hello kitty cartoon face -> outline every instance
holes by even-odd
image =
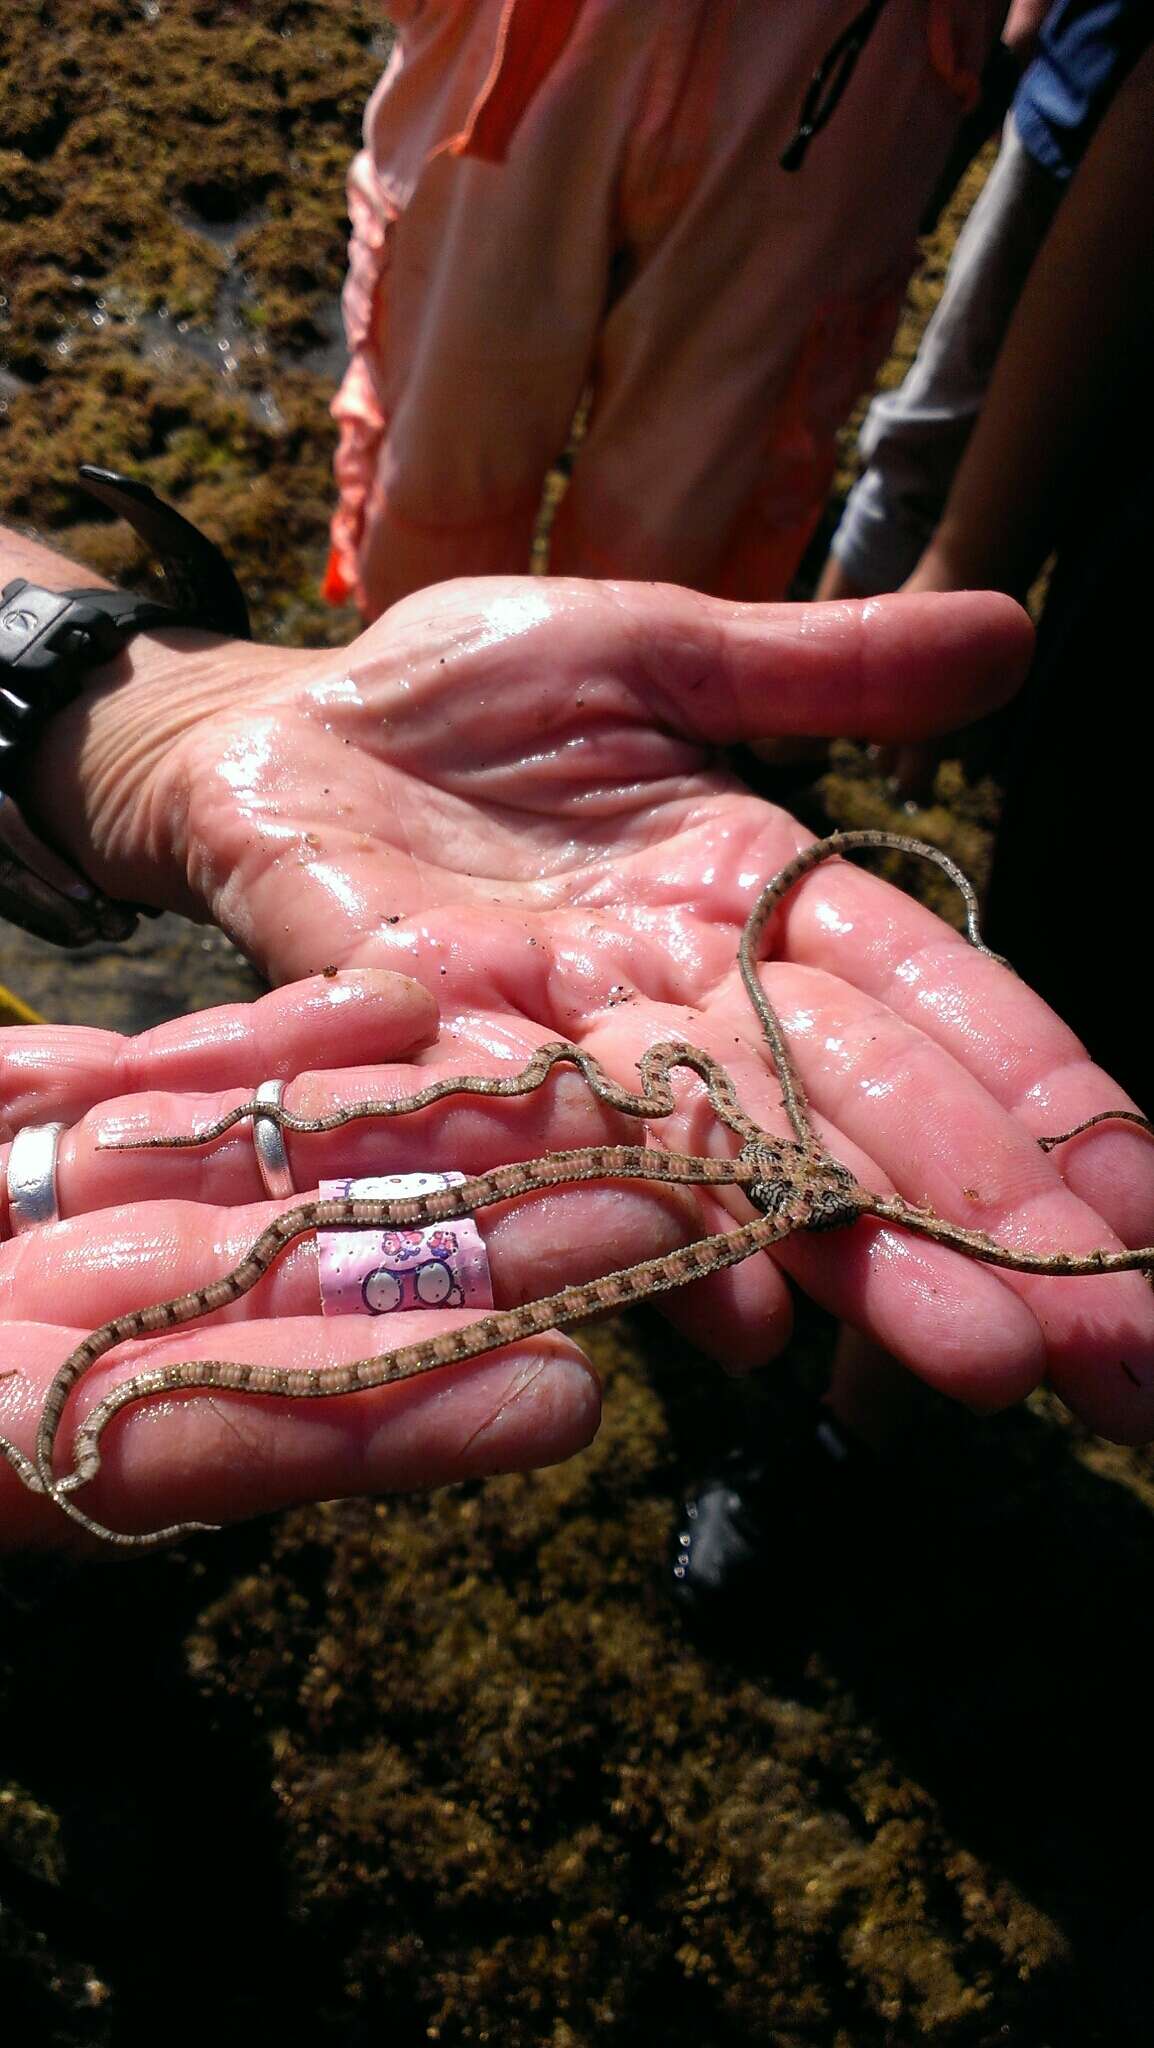
[[[381,1245],[382,1252],[387,1260],[394,1265],[416,1260],[421,1254],[424,1243],[424,1233],[418,1229],[389,1230],[382,1234]]]
[[[361,1288],[363,1304],[371,1314],[384,1314],[400,1309],[422,1309],[464,1306],[464,1295],[452,1261],[458,1244],[456,1232],[439,1230],[427,1233],[404,1231],[384,1233],[382,1240],[383,1260],[364,1277]]]

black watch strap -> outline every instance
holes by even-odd
[[[75,695],[89,669],[115,657],[134,633],[156,626],[192,623],[182,615],[160,604],[117,592],[81,589],[55,592],[17,577],[0,591],[0,788],[6,787],[20,756],[37,737],[47,721]]]
[[[51,591],[17,578],[0,591],[0,915],[64,946],[129,936],[141,906],[116,903],[100,894],[54,849],[41,868],[35,864],[35,820],[24,819],[9,833],[4,830],[7,799],[20,797],[21,767],[49,720],[82,690],[90,670],[115,657],[138,631],[184,626],[247,639],[250,630],[246,603],[235,576],[215,544],[140,481],[86,465],[78,472],[84,490],[131,523],[163,568],[167,603],[100,588]]]
[[[164,569],[168,607],[187,614],[183,622],[236,638],[250,638],[251,632],[246,602],[238,581],[219,548],[179,512],[156,497],[149,486],[138,480],[86,464],[77,471],[84,490],[132,525]]]

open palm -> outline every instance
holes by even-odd
[[[734,964],[738,934],[761,884],[807,837],[788,815],[751,794],[715,752],[725,742],[821,729],[914,738],[974,716],[1013,687],[1028,637],[1016,609],[998,598],[884,599],[865,606],[743,608],[661,588],[492,580],[447,585],[405,601],[340,655],[210,649],[202,688],[162,724],[147,688],[114,692],[88,709],[70,838],[88,867],[111,890],[217,918],[277,981],[340,970],[330,990],[358,998],[275,1059],[235,1037],[231,1064],[165,1081],[140,1057],[127,1090],[122,1054],[77,1085],[76,1064],[44,1065],[11,1120],[85,1116],[66,1138],[62,1182],[89,1323],[224,1269],[261,1224],[255,1166],[243,1136],[204,1154],[102,1155],[100,1136],[188,1129],[246,1096],[266,1072],[296,1077],[288,1099],[304,1116],[370,1094],[404,1094],[435,1072],[506,1073],[546,1039],[576,1040],[624,1081],[653,1040],[681,1037],[716,1055],[764,1127],[783,1132],[780,1092]],[[1050,1158],[1033,1141],[1124,1099],[1037,997],[910,900],[860,869],[836,862],[805,881],[768,934],[765,985],[783,1017],[826,1142],[861,1177],[1026,1248],[1078,1250],[1154,1238],[1154,1148],[1133,1130],[1104,1127]],[[860,1224],[852,1232],[801,1239],[671,1298],[679,1322],[731,1366],[758,1364],[789,1337],[788,1273],[935,1384],[979,1406],[1002,1406],[1047,1377],[1096,1428],[1134,1441],[1154,1431],[1154,1304],[1140,1276],[1048,1281],[997,1274],[940,1247]],[[572,1345],[556,1336],[453,1372],[509,1433],[500,1451],[472,1411],[463,1436],[436,1388],[391,1388],[303,1420],[222,1401],[183,1401],[180,1434],[124,1422],[100,1484],[146,1526],[177,1512],[221,1513],[222,1482],[207,1469],[228,1438],[234,1512],[307,1493],[452,1476],[482,1443],[490,1464],[561,1455],[589,1433],[596,1406]],[[519,1300],[668,1247],[747,1213],[741,1195],[599,1186],[491,1214],[496,1299]],[[412,1120],[292,1141],[299,1188],[327,1174],[416,1165],[478,1170],[501,1159],[640,1133],[563,1072],[526,1103],[467,1102]],[[303,1363],[378,1348],[363,1331],[315,1319],[315,1273],[305,1249],[236,1310],[244,1353]],[[653,1141],[696,1152],[726,1149],[701,1090],[687,1077],[675,1116],[653,1128]],[[423,1417],[419,1448],[391,1423],[392,1464],[366,1459],[386,1417]],[[12,1302],[32,1322],[47,1309],[28,1250]],[[219,1355],[219,1332],[165,1339],[166,1356]],[[114,1268],[100,1257],[105,1205],[124,1201]],[[126,717],[140,734],[124,774]]]

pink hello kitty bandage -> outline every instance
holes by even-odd
[[[466,1215],[438,1223],[385,1229],[326,1230],[317,1232],[322,1311],[325,1316],[356,1314],[383,1315],[402,1311],[494,1306],[486,1249],[473,1219]],[[407,1199],[459,1184],[466,1178],[458,1171],[409,1173],[322,1181],[320,1198]]]

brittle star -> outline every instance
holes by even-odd
[[[762,988],[757,969],[760,943],[775,908],[804,875],[829,857],[863,848],[891,848],[934,861],[958,887],[965,903],[967,940],[979,951],[997,961],[980,936],[976,894],[964,874],[942,850],[902,835],[864,830],[832,834],[797,854],[762,890],[743,930],[738,953],[739,971],[772,1057],[792,1138],[776,1139],[742,1110],[731,1076],[711,1055],[685,1041],[651,1045],[639,1062],[640,1090],[615,1083],[595,1058],[569,1042],[546,1043],[514,1076],[452,1076],[400,1099],[367,1100],[320,1118],[302,1118],[280,1104],[248,1101],[193,1134],[115,1142],[107,1150],[179,1149],[209,1145],[243,1120],[263,1115],[290,1133],[324,1133],[361,1119],[412,1114],[450,1096],[468,1093],[505,1099],[532,1094],[557,1064],[575,1065],[598,1100],[631,1116],[660,1119],[675,1109],[670,1076],[677,1067],[697,1073],[721,1122],[742,1142],[740,1152],[729,1160],[622,1145],[580,1148],[494,1169],[442,1190],[406,1199],[347,1198],[304,1202],[278,1215],[229,1273],[179,1297],[113,1318],[80,1342],[58,1369],[45,1396],[32,1459],[1,1437],[0,1450],[30,1490],[49,1495],[68,1518],[113,1544],[144,1548],[216,1527],[188,1521],[145,1534],[126,1534],[105,1527],[80,1510],[70,1496],[100,1470],[100,1437],[116,1413],[153,1395],[213,1389],[293,1397],[335,1397],[410,1379],[554,1329],[563,1329],[729,1267],[803,1229],[823,1230],[870,1217],[932,1238],[985,1263],[1017,1271],[1058,1276],[1154,1270],[1154,1247],[1114,1252],[1032,1254],[1001,1244],[985,1233],[950,1223],[899,1196],[871,1193],[821,1145],[780,1020]],[[97,1360],[121,1343],[154,1335],[218,1310],[249,1292],[293,1242],[318,1229],[404,1228],[444,1221],[544,1189],[595,1180],[635,1180],[672,1184],[739,1186],[759,1214],[736,1228],[517,1307],[492,1311],[463,1327],[351,1363],[303,1370],[225,1360],[188,1360],[140,1372],[114,1388],[74,1430],[72,1470],[55,1473],[56,1439],[71,1391]],[[1104,1111],[1039,1144],[1048,1151],[1109,1118],[1154,1128],[1138,1111]]]

